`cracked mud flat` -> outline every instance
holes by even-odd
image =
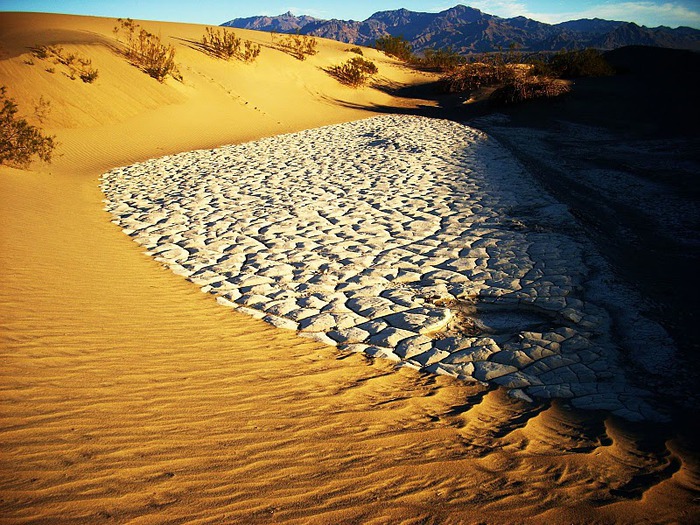
[[[605,266],[581,236],[567,208],[546,195],[506,150],[482,132],[453,122],[408,116],[384,116],[209,150],[193,151],[112,170],[103,176],[102,187],[115,223],[158,260],[216,297],[219,303],[338,348],[395,361],[398,365],[503,386],[512,396],[527,400],[561,398],[580,408],[606,410],[630,420],[664,420],[650,393],[630,383],[626,359],[612,334]],[[667,356],[669,344],[658,326],[638,316],[635,323]],[[619,308],[634,310],[633,305],[617,304]]]

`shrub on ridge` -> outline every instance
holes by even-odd
[[[378,50],[404,61],[411,61],[414,57],[411,44],[402,36],[395,36],[387,35],[377,39],[375,42],[374,47]]]
[[[114,27],[114,33],[119,42],[119,35],[122,30],[126,32],[125,55],[130,62],[141,69],[159,82],[163,82],[168,75],[181,81],[182,77],[175,62],[175,48],[171,45],[165,45],[161,42],[160,37],[149,32],[142,28],[132,20],[119,18],[118,21],[119,25]]]
[[[227,60],[234,58],[247,62],[251,62],[255,60],[260,52],[260,45],[253,43],[253,42],[236,37],[234,32],[223,28],[219,28],[215,30],[208,26],[205,30],[205,34],[202,38],[201,45],[205,52],[213,56]]]
[[[279,40],[277,47],[281,50],[291,55],[301,61],[305,60],[307,56],[311,56],[317,54],[317,40],[313,37],[306,35],[302,35],[297,33],[297,34],[288,35]]]
[[[379,72],[377,67],[372,61],[359,57],[354,57],[339,65],[329,67],[328,72],[340,82],[349,86],[358,87],[365,84],[370,77]]]

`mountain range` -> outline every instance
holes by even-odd
[[[414,51],[419,52],[431,47],[440,48],[450,47],[460,54],[485,52],[509,48],[513,43],[522,51],[557,51],[564,49],[592,47],[605,50],[631,45],[642,45],[686,49],[700,51],[700,31],[689,27],[670,28],[663,26],[651,28],[627,22],[592,19],[575,20],[551,25],[523,17],[503,18],[463,5],[459,5],[437,13],[414,12],[404,9],[377,12],[363,21],[330,19],[324,20],[305,15],[296,16],[289,12],[275,17],[261,16],[234,19],[220,25],[229,27],[286,33],[297,32],[336,40],[348,43],[370,46],[381,36],[402,36],[411,43]]]

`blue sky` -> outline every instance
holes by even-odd
[[[577,1],[551,0],[383,0],[358,1],[338,0],[257,0],[253,1],[233,0],[196,0],[192,1],[166,0],[0,0],[0,11],[38,11],[185,22],[208,24],[219,24],[233,18],[252,16],[261,14],[276,15],[290,10],[295,14],[307,14],[320,18],[332,18],[364,20],[376,11],[395,9],[402,7],[415,11],[437,12],[462,3],[502,17],[524,16],[545,22],[552,23],[573,19],[594,17],[635,22],[641,25],[653,26],[664,25],[675,27],[682,25],[700,28],[700,0],[581,0]]]

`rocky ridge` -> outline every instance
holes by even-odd
[[[371,45],[379,38],[387,35],[404,36],[418,53],[432,47],[439,48],[450,47],[461,54],[496,51],[500,48],[507,49],[514,43],[521,51],[531,52],[592,47],[606,50],[631,45],[642,45],[700,50],[700,31],[687,27],[671,28],[662,26],[650,28],[633,23],[595,19],[583,19],[551,25],[523,17],[503,18],[463,5],[459,5],[437,13],[414,12],[404,9],[377,12],[364,21],[342,20],[324,20],[306,16],[296,16],[289,12],[275,17],[263,16],[233,19],[221,25],[237,28],[308,34],[354,44]]]

